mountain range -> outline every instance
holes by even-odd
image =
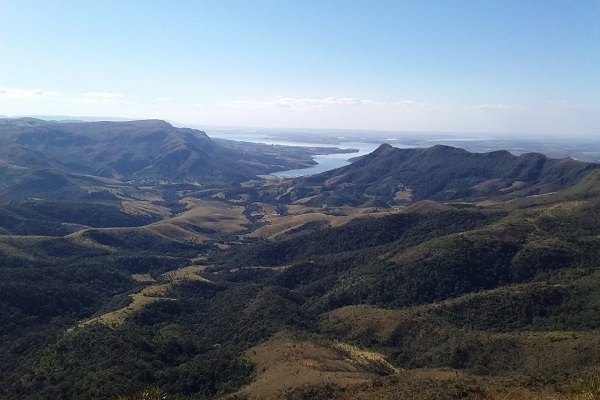
[[[386,145],[344,167],[311,176],[283,180],[267,172],[311,164],[310,155],[337,151],[330,148],[289,148],[212,140],[201,131],[174,127],[161,121],[99,122],[48,122],[32,119],[0,120],[0,399],[188,400],[193,399],[439,399],[600,399],[600,170],[597,164],[530,153],[515,156],[505,151],[474,153],[448,146],[402,149]]]
[[[440,145],[427,148],[402,149],[383,144],[378,149],[346,166],[319,174],[295,179],[286,183],[279,199],[289,202],[300,202],[310,206],[347,204],[354,206],[368,205],[383,206],[403,205],[426,199],[444,201],[493,196],[515,197],[547,194],[575,184],[591,171],[598,168],[599,164],[577,161],[570,158],[551,159],[540,153],[527,153],[516,157],[507,151],[497,151],[486,153],[471,153],[463,149]]]
[[[297,149],[298,154],[294,157],[277,151],[275,147],[263,152],[253,151],[251,146],[246,146],[246,151],[241,151],[216,143],[203,132],[195,129],[176,128],[166,122],[158,120],[112,122],[62,122],[46,121],[30,118],[0,119],[0,167],[4,174],[21,175],[25,178],[43,182],[49,175],[82,174],[125,181],[132,180],[165,180],[179,182],[199,182],[205,185],[222,185],[243,182],[258,175],[284,169],[299,168],[313,163],[306,150]],[[57,176],[52,185],[59,184],[61,179]]]

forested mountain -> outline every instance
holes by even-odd
[[[0,194],[0,399],[212,399],[391,399],[404,398],[437,399],[597,398],[600,356],[600,172],[597,165],[530,154],[515,157],[505,152],[478,154],[440,145],[427,149],[396,149],[386,145],[345,167],[314,176],[289,180],[259,179],[260,166],[245,167],[257,149],[245,151],[239,142],[234,149],[213,142],[199,131],[175,128],[160,121],[91,124],[51,123],[23,119],[1,125],[3,190]],[[263,159],[267,171],[278,167],[289,154],[276,149]],[[231,164],[239,171],[227,172],[225,160],[235,153],[245,155]],[[210,185],[200,178],[209,171],[219,171]],[[179,174],[200,183],[176,180]]]
[[[46,121],[30,118],[0,119],[0,171],[2,175],[0,190],[5,196],[29,192],[32,196],[37,188],[39,192],[59,190],[65,185],[82,186],[74,180],[88,179],[92,176],[140,183],[161,181],[199,183],[205,186],[224,187],[251,179],[257,175],[284,169],[299,168],[313,163],[306,151],[298,151],[296,155],[287,150],[272,146],[266,151],[257,152],[248,144],[242,152],[238,147],[227,147],[212,140],[202,131],[185,128],[176,128],[164,121],[156,120],[116,122],[60,122]]]
[[[347,166],[315,175],[295,179],[284,186],[280,200],[288,202],[300,201],[308,205],[399,205],[430,198],[443,201],[494,195],[519,196],[549,193],[573,185],[591,170],[598,168],[597,164],[576,161],[572,159],[550,159],[540,153],[528,153],[517,157],[506,151],[497,151],[489,153],[471,153],[461,149],[448,146],[438,145],[429,148],[401,149],[384,144],[372,153],[359,159]]]

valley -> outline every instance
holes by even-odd
[[[343,167],[313,175],[287,179],[275,178],[273,172],[310,166],[314,155],[344,152],[332,146],[301,148],[213,140],[203,132],[156,121],[97,123],[52,123],[31,119],[0,119],[0,399],[137,399],[151,387],[172,399],[437,399],[579,399],[600,397],[600,177],[599,164],[532,153],[514,155],[506,151],[476,153],[445,145],[410,148],[383,145]]]

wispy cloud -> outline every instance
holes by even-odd
[[[164,102],[169,102],[173,100],[169,97],[158,97],[160,98],[156,98],[156,100]]]
[[[0,96],[6,98],[21,98],[19,99],[34,98],[44,96],[59,96],[63,94],[61,92],[53,91],[44,91],[38,88],[31,89],[9,88],[4,87],[0,87]]]
[[[501,104],[478,104],[480,105],[475,105],[471,107],[477,110],[503,110],[514,109],[517,107],[516,106]]]
[[[106,92],[88,92],[83,94],[83,96],[90,98],[109,99],[119,98],[123,98],[124,96],[123,94]]]
[[[229,101],[219,105],[222,107],[228,108],[249,109],[264,109],[289,108],[304,109],[346,107],[373,106],[383,106],[388,107],[425,106],[427,104],[411,100],[402,100],[394,102],[385,102],[368,99],[361,99],[354,97],[335,97],[313,98],[276,97],[268,100],[250,100],[246,99]]]

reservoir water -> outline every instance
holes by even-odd
[[[344,166],[350,163],[350,159],[368,154],[376,149],[380,145],[374,143],[352,142],[343,142],[338,146],[334,146],[344,149],[355,149],[359,151],[357,152],[340,154],[317,155],[312,158],[317,164],[309,168],[297,169],[275,172],[274,175],[286,178],[315,174]]]
[[[317,155],[312,158],[317,164],[309,168],[297,169],[275,172],[274,175],[286,178],[315,174],[341,167],[350,163],[349,159],[369,154],[384,143],[389,143],[395,147],[404,148],[411,148],[416,146],[399,143],[397,138],[378,137],[374,136],[368,137],[348,137],[324,134],[317,137],[312,136],[318,140],[310,141],[286,140],[287,133],[280,132],[255,130],[223,130],[217,129],[213,130],[207,129],[206,133],[211,137],[230,140],[275,145],[310,147],[334,147],[342,149],[353,149],[357,151],[351,153],[337,154]],[[303,136],[310,140],[310,136]]]

